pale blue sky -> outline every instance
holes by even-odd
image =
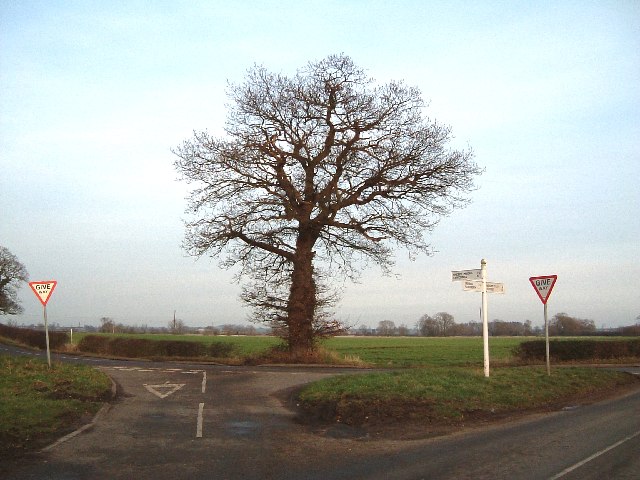
[[[343,51],[381,83],[394,79],[419,87],[430,104],[425,114],[453,127],[455,146],[474,148],[477,162],[485,168],[470,206],[443,219],[429,238],[437,254],[410,261],[406,252],[398,251],[396,276],[384,278],[376,266],[365,271],[360,284],[348,284],[337,315],[352,323],[373,325],[386,318],[412,326],[422,314],[448,311],[459,323],[479,319],[480,296],[451,282],[449,271],[479,267],[481,258],[487,258],[489,280],[505,282],[507,294],[490,296],[488,318],[542,323],[542,306],[527,278],[556,273],[559,278],[548,304],[550,313],[565,312],[607,326],[632,324],[640,308],[640,1],[299,1],[20,1],[0,0],[0,241],[24,263],[33,279],[59,281],[48,307],[49,319],[63,324],[94,323],[104,315],[129,324],[165,325],[175,311],[189,325],[240,323],[245,317],[231,273],[218,269],[216,260],[186,258],[181,247],[187,186],[177,182],[170,149],[189,137],[194,129],[220,133],[225,117],[225,82],[238,82],[255,62],[288,74],[312,61]],[[21,290],[25,324],[42,321],[41,306],[27,286]]]

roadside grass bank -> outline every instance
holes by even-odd
[[[394,425],[400,428],[411,423],[420,428],[464,425],[481,421],[499,420],[513,414],[555,408],[572,402],[587,403],[626,387],[640,386],[640,380],[632,375],[616,371],[578,367],[556,368],[549,377],[544,367],[513,367],[493,368],[490,378],[485,378],[482,368],[439,367],[334,377],[325,379],[305,386],[298,392],[297,399],[305,420],[309,422],[331,423],[337,422],[353,426],[375,426]]]
[[[46,362],[32,358],[0,355],[0,459],[17,457],[27,452],[40,449],[81,425],[87,423],[111,395],[111,381],[107,376],[91,367],[56,363],[49,369]]]

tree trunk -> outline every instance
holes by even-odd
[[[313,350],[314,346],[313,321],[316,304],[316,289],[313,272],[313,264],[315,237],[308,232],[301,231],[296,244],[296,251],[291,280],[291,286],[288,305],[288,344],[290,352],[294,357],[303,357]]]

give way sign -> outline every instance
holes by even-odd
[[[45,307],[51,295],[57,284],[57,281],[40,281],[38,282],[30,282],[29,285],[38,298]]]
[[[549,275],[547,276],[530,277],[529,279],[531,283],[543,304],[546,304],[549,297],[557,279],[557,275]]]

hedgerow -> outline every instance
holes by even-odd
[[[207,357],[226,358],[232,356],[236,353],[235,345],[219,342],[214,342],[208,345],[200,342],[143,339],[135,338],[111,337],[95,335],[87,335],[78,343],[78,349],[83,352],[112,355],[120,357],[133,358],[178,357],[192,358]]]
[[[14,327],[0,324],[0,336],[13,340],[23,344],[41,349],[46,349],[46,335],[44,330],[39,330]],[[69,334],[66,332],[57,332],[49,331],[49,345],[50,349],[57,349],[69,342]]]
[[[599,360],[640,357],[640,339],[610,340],[604,341],[579,339],[581,340],[549,341],[550,358],[557,361],[572,361]],[[546,356],[546,348],[544,339],[524,342],[513,349],[514,356],[524,361],[533,361],[544,360]]]

